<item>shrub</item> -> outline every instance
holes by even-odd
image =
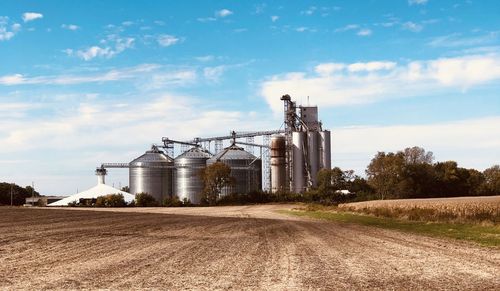
[[[126,203],[122,194],[109,194],[111,195],[101,196],[96,199],[95,206],[98,207],[122,207],[126,206]]]
[[[170,207],[177,207],[190,206],[192,205],[189,199],[185,198],[181,201],[178,197],[179,196],[172,196],[174,197],[169,197],[163,200],[163,206]]]
[[[147,193],[143,193],[145,192],[136,194],[135,199],[135,206],[140,207],[151,207],[160,206],[157,204],[159,204],[153,196]]]

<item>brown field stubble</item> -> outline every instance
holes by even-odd
[[[140,213],[101,211],[79,211],[51,209],[0,208],[0,289],[141,289],[148,288],[177,290],[182,289],[231,289],[243,290],[364,289],[496,289],[500,284],[500,254],[497,250],[454,241],[426,237],[359,225],[304,219],[288,219],[271,211],[265,212],[265,205],[235,208],[207,208],[203,210],[204,216],[175,214],[176,209],[167,209],[172,214],[146,213],[147,209],[137,209]],[[233,213],[233,217],[216,217],[222,213]],[[136,211],[132,208],[121,211]]]

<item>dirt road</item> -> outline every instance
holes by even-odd
[[[309,220],[287,219],[271,211],[285,206],[257,206],[236,208],[210,208],[181,210],[169,209],[136,209],[136,213],[101,211],[79,211],[52,209],[22,209],[0,208],[0,289],[46,289],[89,288],[132,289],[145,288],[178,289],[245,289],[249,290],[308,289],[498,289],[500,285],[500,251],[459,242],[430,238],[356,225]],[[188,215],[193,211],[201,211],[202,215]]]

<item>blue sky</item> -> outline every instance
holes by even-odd
[[[457,160],[461,166],[483,169],[500,162],[500,13],[499,1],[394,0],[390,1],[94,1],[1,1],[0,9],[0,180],[26,185],[34,183],[43,194],[70,194],[94,185],[93,169],[102,162],[128,162],[165,136],[179,139],[224,134],[232,130],[273,130],[282,126],[280,96],[287,93],[299,102],[318,105],[324,126],[332,130],[333,165],[354,170],[361,175],[376,151],[395,151],[410,146],[418,145],[434,152],[437,160]],[[126,170],[110,170],[107,184],[126,185],[128,181]]]

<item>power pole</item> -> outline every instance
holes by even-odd
[[[11,202],[10,205],[13,206],[13,183],[11,183],[10,196],[11,200],[10,198]]]
[[[34,183],[32,180],[32,200],[31,203],[32,201],[32,206],[34,206]]]

